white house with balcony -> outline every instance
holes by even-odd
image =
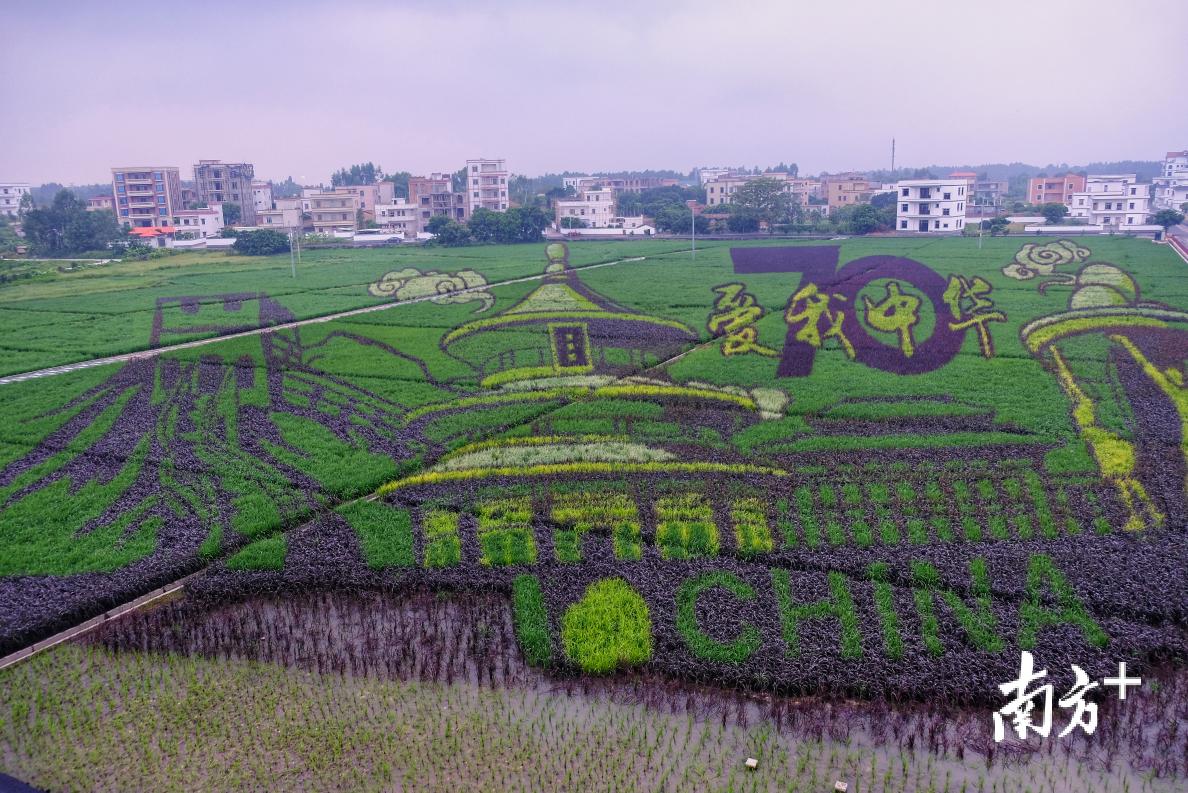
[[[964,178],[905,180],[896,183],[897,204],[897,216],[896,229],[901,232],[944,234],[962,233],[965,224],[968,183]]]
[[[221,204],[214,204],[204,208],[175,210],[173,222],[179,234],[187,234],[196,239],[221,236],[224,226],[224,218]]]
[[[1150,184],[1139,183],[1135,174],[1118,174],[1114,175],[1092,175],[1087,178],[1085,191],[1073,193],[1069,205],[1069,216],[1082,221],[1089,225],[1099,225],[1107,232],[1122,230],[1129,226],[1143,226],[1150,212]]]
[[[395,198],[391,202],[375,204],[375,221],[380,229],[392,233],[402,233],[405,240],[412,240],[417,238],[418,232],[422,230],[420,225],[418,204],[404,198]]]
[[[1183,151],[1168,152],[1159,176],[1153,180],[1153,210],[1171,209],[1182,212],[1181,207],[1188,202],[1188,150]]]
[[[570,223],[569,227],[607,228],[613,225],[615,214],[615,202],[613,189],[606,187],[586,190],[574,198],[558,199],[555,203],[555,215],[556,223],[559,228],[565,228],[567,219],[581,221],[581,223]]]
[[[24,195],[29,193],[31,189],[30,185],[26,183],[2,182],[0,186],[0,214],[14,218],[18,216],[21,199]]]

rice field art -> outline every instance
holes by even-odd
[[[1105,236],[1097,239],[873,240],[699,246],[697,257],[665,247],[597,260],[561,243],[510,249],[524,261],[485,273],[482,260],[435,251],[375,265],[369,281],[332,287],[380,310],[303,324],[287,293],[239,291],[155,296],[145,353],[128,362],[0,386],[0,646],[11,654],[160,587],[182,584],[173,595],[1,671],[0,771],[57,789],[120,789],[120,782],[76,747],[133,730],[119,713],[141,713],[155,685],[182,703],[210,685],[252,693],[243,728],[260,747],[235,773],[192,776],[195,746],[227,754],[227,741],[192,731],[196,710],[146,719],[165,740],[119,754],[133,789],[187,789],[187,779],[206,779],[208,789],[589,789],[826,790],[847,779],[851,790],[1179,790],[1188,776],[1188,643],[1188,266],[1162,244]],[[1092,735],[994,739],[991,717],[1025,656],[1044,669],[1057,694],[1129,671],[1143,680],[1124,702],[1101,684],[1087,694],[1099,729]],[[367,753],[364,738],[416,713],[429,745],[411,755],[386,738]],[[326,729],[297,743],[263,736],[283,721],[294,742],[302,700],[314,700]],[[101,708],[66,693],[81,681],[105,681]],[[629,730],[638,742],[597,743],[605,729]],[[616,752],[665,756],[664,763],[606,759]],[[230,334],[236,337],[188,348],[175,341]],[[459,716],[423,715],[432,700]],[[518,766],[531,747],[549,759]],[[568,742],[598,744],[600,760]]]

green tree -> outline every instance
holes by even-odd
[[[471,236],[476,243],[488,243],[499,242],[504,233],[500,214],[483,208],[475,209],[467,225]]]
[[[758,231],[760,218],[757,212],[751,209],[744,207],[735,212],[732,212],[726,220],[727,229],[731,232],[738,233],[752,233]]]
[[[31,209],[23,213],[22,228],[34,255],[53,257],[75,255],[83,252],[107,249],[110,243],[124,238],[124,234],[111,211],[88,212],[85,203],[71,191],[63,189],[56,194],[50,206],[40,209]]]
[[[242,218],[242,210],[239,204],[231,202],[222,204],[223,217],[225,225],[236,225]]]
[[[360,164],[356,164],[340,169],[332,174],[331,183],[333,187],[373,184],[383,177],[382,168],[370,162]]]
[[[264,229],[264,230],[239,232],[232,247],[234,251],[241,254],[254,256],[275,254],[287,251],[290,245],[289,237],[284,233],[276,230]]]
[[[1148,222],[1162,226],[1166,231],[1172,227],[1185,221],[1185,214],[1172,209],[1163,209],[1148,218]]]
[[[272,183],[272,194],[273,198],[289,198],[296,197],[301,195],[301,186],[294,181],[291,176],[288,176],[285,181]]]
[[[863,235],[879,231],[887,230],[892,225],[887,222],[886,213],[869,204],[861,204],[854,207],[849,220],[851,230],[854,234]]]
[[[407,171],[401,171],[396,173],[384,176],[383,181],[394,183],[394,190],[397,197],[407,198],[409,195],[409,181],[413,175]]]
[[[767,177],[762,177],[748,182],[734,194],[733,203],[740,207],[754,211],[760,221],[766,221],[769,225],[790,222],[793,218],[793,209],[791,196],[785,189],[785,182]]]
[[[471,241],[471,236],[468,227],[444,215],[434,215],[426,225],[426,230],[434,236],[433,243],[451,247],[468,245]]]
[[[654,215],[656,226],[658,230],[676,234],[689,234],[695,222],[691,220],[691,212],[687,206],[679,205],[667,205]],[[709,223],[707,219],[701,216],[696,216],[695,223],[696,233],[707,233],[709,229]]]
[[[1052,225],[1058,224],[1062,220],[1068,215],[1068,208],[1062,203],[1049,202],[1044,204],[1039,207],[1039,212],[1046,220],[1047,224]]]
[[[587,228],[588,224],[585,220],[579,217],[566,216],[561,218],[560,225],[561,228],[570,229],[578,229]]]
[[[462,193],[466,191],[468,184],[468,177],[466,167],[464,167],[451,174],[451,186],[454,193]]]

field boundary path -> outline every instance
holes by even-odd
[[[391,309],[396,307],[435,300],[440,295],[434,295],[398,301],[392,301],[265,327],[149,349],[142,350],[8,375],[0,377],[0,385],[4,385],[63,374],[84,369],[148,358],[174,351],[198,347],[228,340],[247,337]],[[498,286],[542,280],[546,274],[540,273],[456,290],[450,294],[485,291]],[[575,271],[587,270],[646,260],[648,256],[637,256],[573,267]]]

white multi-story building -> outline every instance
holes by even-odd
[[[698,171],[700,184],[703,188],[709,182],[722,177],[727,176],[732,172],[727,168],[703,168]]]
[[[419,205],[406,198],[395,198],[387,203],[375,204],[375,220],[379,228],[387,232],[396,233],[402,233],[406,240],[416,239],[418,232],[422,231],[419,216]]]
[[[251,186],[254,208],[257,212],[270,210],[273,208],[272,203],[272,187],[271,182],[253,181]]]
[[[606,228],[611,226],[615,217],[615,202],[613,189],[606,187],[585,190],[574,198],[558,199],[555,203],[555,216],[558,227],[564,228],[563,221],[567,218],[583,221],[587,228]]]
[[[1143,226],[1150,212],[1150,184],[1138,183],[1135,173],[1114,175],[1092,175],[1087,178],[1085,191],[1073,193],[1069,205],[1070,217],[1085,221],[1088,225],[1101,225],[1106,232],[1127,226]]]
[[[30,192],[30,185],[26,183],[5,182],[0,184],[0,214],[15,218],[18,214],[21,200],[24,195]]]
[[[1183,205],[1188,202],[1188,150],[1175,152],[1168,152],[1159,177],[1153,180],[1154,186],[1153,208],[1157,210],[1170,209],[1181,211]]]
[[[941,234],[962,232],[965,223],[968,181],[963,178],[907,180],[899,181],[896,186],[897,198],[897,231]]]
[[[504,159],[472,159],[466,161],[465,215],[468,219],[476,209],[482,208],[501,213],[509,208],[508,190],[509,173]]]
[[[196,238],[219,237],[225,225],[221,204],[214,204],[204,208],[174,210],[173,223],[178,232],[193,234]]]
[[[271,209],[257,211],[257,227],[267,228],[288,231],[300,228],[302,224],[302,207],[303,199],[298,197],[273,199]]]

